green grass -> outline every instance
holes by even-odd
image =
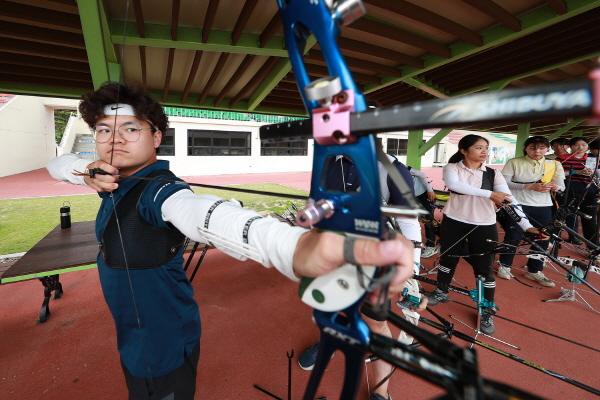
[[[0,200],[0,255],[27,251],[57,225],[60,224],[59,209],[67,200],[71,205],[71,218],[73,222],[94,220],[100,203],[100,197],[93,195],[67,196],[62,196],[42,198],[10,200]],[[212,194],[227,199],[236,199],[243,202],[245,208],[250,208],[262,213],[267,212],[274,212],[281,213],[293,202],[299,207],[303,201],[294,201],[273,197],[219,190],[196,188],[195,193]],[[236,185],[235,187],[292,194],[307,195],[304,191],[276,184],[253,184],[251,185]]]

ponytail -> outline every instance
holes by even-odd
[[[457,163],[460,161],[464,160],[464,155],[459,151],[456,152],[456,153],[452,155],[448,161],[448,163]]]

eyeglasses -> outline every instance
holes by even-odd
[[[156,128],[152,126],[148,128],[142,128],[134,125],[126,124],[127,125],[122,125],[117,128],[117,131],[121,138],[127,142],[136,142],[139,138],[142,131],[146,130],[150,130],[151,132],[155,132]],[[96,143],[106,143],[112,139],[114,132],[110,127],[104,126],[100,126],[93,129],[93,136]]]

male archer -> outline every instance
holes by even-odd
[[[50,174],[56,179],[87,185],[97,191],[102,200],[96,219],[96,234],[100,247],[97,262],[102,291],[116,325],[118,349],[130,399],[193,399],[200,346],[200,317],[192,288],[183,270],[183,241],[186,236],[196,241],[212,241],[217,248],[238,259],[253,258],[266,267],[274,267],[289,279],[297,280],[302,276],[313,277],[325,274],[344,264],[344,236],[335,233],[310,231],[282,223],[273,218],[260,218],[257,213],[213,196],[196,194],[170,171],[168,161],[157,160],[156,150],[169,123],[160,105],[140,89],[115,83],[109,83],[83,97],[79,110],[84,120],[93,130],[99,160],[89,163],[72,155],[66,155],[52,161],[48,167]],[[390,290],[395,293],[402,289],[402,282],[412,275],[413,256],[411,244],[399,238],[384,242],[362,239],[354,241],[354,257],[359,263],[367,265],[398,265]],[[84,176],[74,176],[73,171],[84,170],[93,172]],[[225,237],[233,246],[222,246]]]

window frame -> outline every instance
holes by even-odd
[[[234,156],[242,157],[247,156],[251,156],[252,146],[252,135],[250,131],[231,131],[221,130],[199,129],[187,129],[187,155],[191,157],[204,156],[210,157],[217,156],[223,156],[227,157]],[[244,140],[245,145],[232,146],[232,140]],[[200,139],[208,140],[207,144],[194,144],[195,139]]]

